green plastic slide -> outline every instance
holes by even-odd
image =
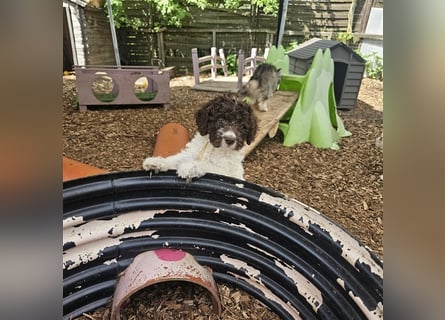
[[[337,112],[333,83],[334,75],[334,65],[329,48],[325,49],[324,54],[321,48],[317,51],[313,59],[311,67],[305,75],[297,75],[289,74],[289,60],[281,45],[279,48],[272,47],[267,58],[267,62],[273,64],[282,70],[281,80],[279,90],[299,92],[299,97],[295,103],[282,118],[279,125],[279,129],[284,135],[283,145],[288,146],[293,146],[300,143],[308,142],[317,147],[324,148],[339,149],[338,143],[342,137],[350,136],[352,134],[346,130],[342,121]]]

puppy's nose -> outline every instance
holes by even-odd
[[[229,145],[229,146],[235,143],[235,138],[233,137],[225,137],[224,139],[227,145]]]

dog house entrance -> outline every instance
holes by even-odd
[[[334,76],[334,91],[337,107],[340,103],[340,101],[342,94],[344,85],[347,74],[348,69],[348,65],[344,63],[340,62],[334,62],[334,71],[335,69]]]

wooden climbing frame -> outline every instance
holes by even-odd
[[[216,74],[218,69],[222,69],[226,77],[228,72],[226,60],[223,49],[219,49],[219,56],[217,55],[217,51],[216,47],[211,47],[211,54],[206,56],[199,57],[197,48],[192,48],[192,54],[193,70],[194,74],[195,84],[199,84],[200,82],[199,76],[201,72],[209,70],[211,71],[211,77],[212,79],[216,78]]]
[[[226,58],[222,48],[218,50],[219,55],[218,56],[216,47],[211,47],[211,54],[207,56],[199,57],[197,48],[193,48],[192,51],[193,73],[194,73],[195,85],[200,84],[200,73],[209,70],[211,71],[211,81],[216,78],[218,69],[222,69],[225,77],[229,77]],[[268,47],[265,50],[264,56],[257,56],[257,48],[252,48],[250,56],[246,58],[243,50],[239,50],[237,60],[238,65],[237,76],[237,89],[241,88],[243,81],[243,77],[246,75],[252,75],[258,63],[265,63],[269,49]]]

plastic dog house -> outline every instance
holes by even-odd
[[[289,72],[294,74],[303,75],[309,70],[313,59],[318,49],[326,50],[328,47],[331,51],[331,56],[334,61],[334,87],[337,109],[350,109],[355,106],[365,69],[365,65],[366,61],[345,44],[341,42],[330,40],[326,40],[314,38],[305,42],[292,51],[288,52],[289,60]]]

